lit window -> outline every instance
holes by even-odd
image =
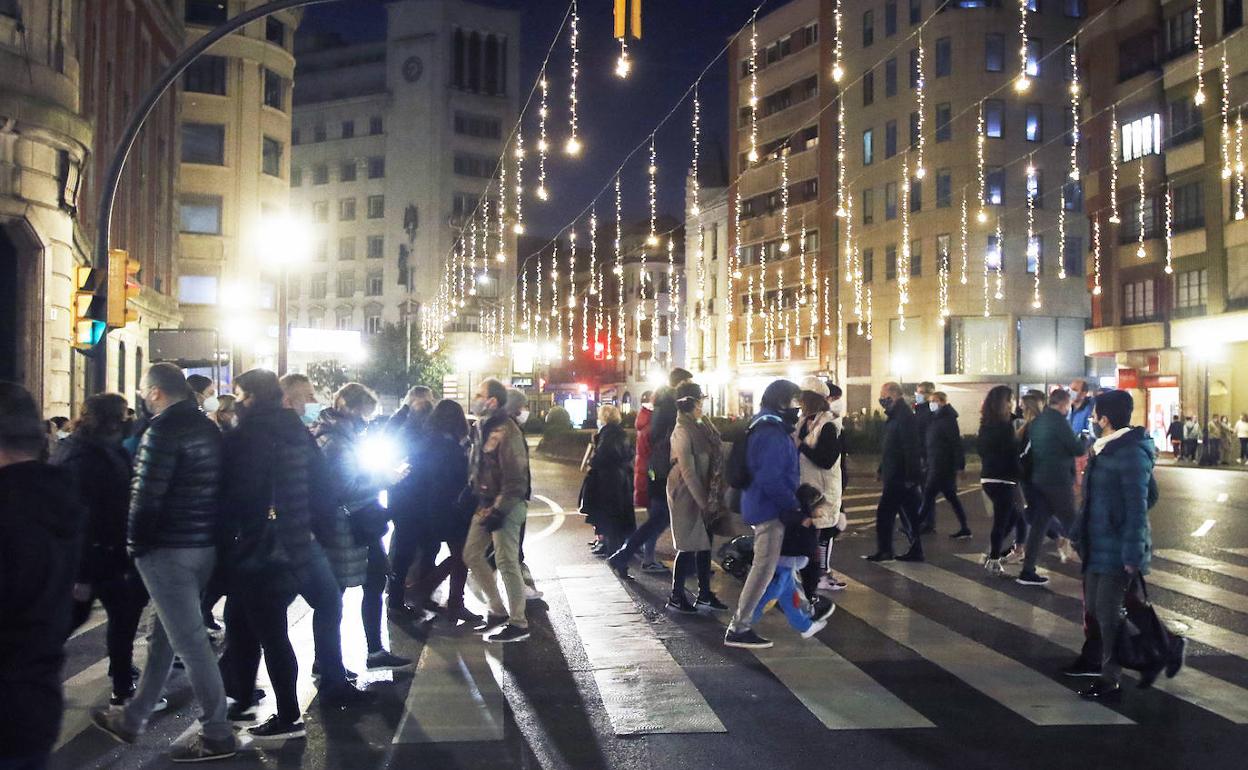
[[[1147,155],[1159,153],[1161,149],[1161,120],[1159,114],[1155,113],[1122,124],[1120,129],[1122,162],[1130,161]]]

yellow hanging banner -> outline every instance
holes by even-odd
[[[642,0],[614,0],[614,38],[623,39],[627,36],[637,39],[641,39],[641,12]]]

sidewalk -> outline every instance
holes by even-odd
[[[1159,454],[1156,463],[1157,466],[1231,471],[1248,472],[1248,465],[1242,464],[1235,460],[1228,464],[1211,465],[1205,466],[1195,462],[1187,461],[1179,461],[1171,454],[1167,452]]]

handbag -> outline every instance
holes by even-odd
[[[270,584],[276,581],[293,583],[293,561],[280,536],[276,500],[276,468],[270,474],[269,499],[266,514],[259,527],[240,536],[233,549],[233,568],[238,577],[248,581],[259,579]],[[276,445],[271,448],[270,456],[276,455]]]
[[[1125,617],[1121,620],[1114,650],[1116,659],[1122,667],[1142,672],[1156,672],[1172,660],[1177,643],[1176,638],[1162,622],[1148,599],[1147,588],[1142,575],[1137,575],[1143,598],[1134,595],[1129,588],[1125,605]]]

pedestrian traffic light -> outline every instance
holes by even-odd
[[[102,272],[89,266],[76,265],[74,269],[74,292],[71,300],[73,347],[82,350],[90,350],[102,339],[106,329],[106,310],[104,297],[99,296],[99,291],[103,287]]]
[[[130,258],[127,251],[120,249],[110,249],[108,280],[107,325],[111,328],[119,328],[139,320],[138,310],[130,306],[130,300],[137,297],[141,290],[137,275],[141,269],[141,263],[136,259]]]

